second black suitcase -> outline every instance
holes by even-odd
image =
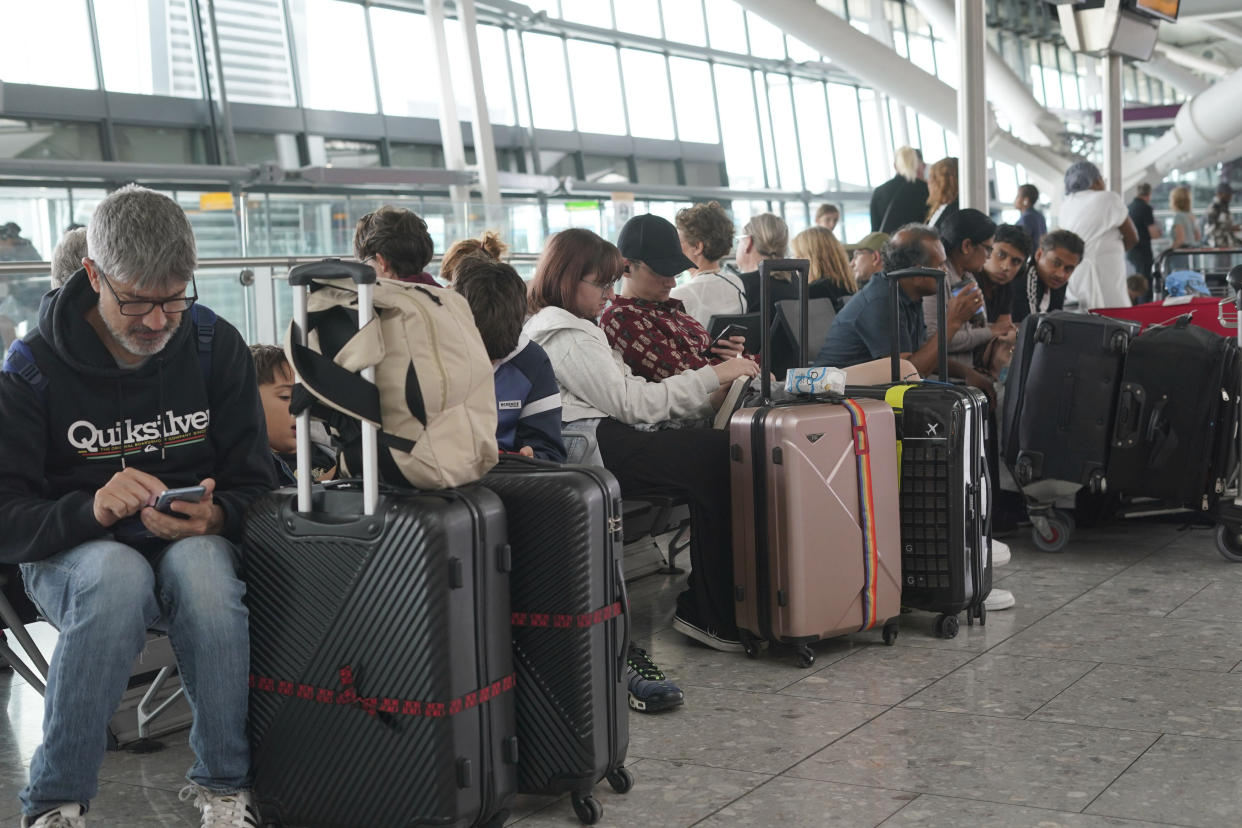
[[[574,811],[588,825],[599,820],[603,810],[590,791],[604,777],[618,793],[628,792],[634,780],[624,764],[629,741],[626,674],[629,610],[621,564],[622,533],[620,488],[615,478],[602,467],[565,466],[503,455],[499,465],[481,481],[505,502],[513,561],[511,588],[518,736],[522,748],[517,779],[521,793],[546,794],[572,793]]]

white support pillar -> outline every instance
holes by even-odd
[[[988,212],[987,161],[987,135],[988,117],[985,93],[985,62],[984,11],[983,0],[956,0],[956,16],[961,75],[957,97],[957,128],[961,149],[959,164],[959,189],[961,206]]]
[[[444,24],[445,20],[443,0],[426,0],[426,10],[436,56],[436,62],[440,91],[440,129],[446,169],[462,171],[466,169],[464,146],[452,80],[447,39]],[[450,197],[464,221],[466,213],[466,205],[469,199],[469,189],[461,185],[450,186]],[[463,220],[461,231],[463,236],[466,228]]]
[[[1105,72],[1103,101],[1102,134],[1104,146],[1105,179],[1107,188],[1119,194],[1123,192],[1122,165],[1123,137],[1122,130],[1123,109],[1122,60],[1120,55],[1113,54],[1104,59],[1102,63]]]
[[[474,0],[457,0],[458,13],[471,71],[473,120],[472,125],[480,188],[489,227],[502,231],[503,214],[498,181],[498,167],[493,132],[487,107],[477,30],[477,20]]]

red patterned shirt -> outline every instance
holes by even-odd
[[[676,299],[657,302],[633,298],[617,297],[601,317],[601,326],[614,350],[618,351],[635,375],[656,381],[707,365],[720,363],[723,359],[714,355],[709,359],[702,356],[712,343],[708,332],[692,317],[685,313],[683,303]]]

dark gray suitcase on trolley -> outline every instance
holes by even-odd
[[[504,509],[498,496],[479,485],[429,493],[388,489],[379,493],[371,510],[357,480],[274,492],[255,502],[248,517],[243,552],[251,637],[251,687],[249,721],[255,794],[265,821],[291,825],[360,828],[502,824],[516,785],[517,746],[509,601],[509,557]],[[299,480],[309,482],[307,420],[305,413],[299,417]],[[358,268],[336,263],[336,272],[312,272],[317,278],[350,275],[366,280]],[[301,267],[289,274],[292,285],[304,284]],[[305,301],[294,305],[305,331]]]
[[[634,782],[624,763],[629,741],[627,693],[625,669],[630,618],[622,564],[622,504],[619,483],[605,468],[559,465],[506,454],[481,483],[499,495],[505,506],[512,557],[511,592],[518,737],[521,748],[518,770],[519,792],[550,795],[571,791],[575,813],[586,824],[597,822],[603,811],[591,790],[604,777],[617,792],[626,793]]]
[[[1082,486],[1095,492],[1104,491],[1114,413],[1127,349],[1138,328],[1134,323],[1092,315],[1056,311],[1031,315],[1022,323],[1007,383],[1002,432],[1003,455],[1017,482],[1033,500],[1051,502],[1060,496],[1073,494]]]
[[[985,601],[993,586],[990,552],[991,482],[985,455],[990,410],[985,393],[973,387],[936,381],[899,383],[898,344],[895,334],[891,343],[892,385],[848,387],[846,393],[856,397],[876,397],[887,400],[897,413],[897,434],[901,442],[900,483],[902,606],[938,613],[934,631],[939,637],[953,638],[959,629],[958,613],[966,612],[967,624],[986,623]],[[945,274],[939,270],[917,268],[890,273],[891,331],[899,331],[897,292],[902,278],[931,277],[942,283]],[[940,290],[937,310],[941,377],[948,374],[945,293]]]

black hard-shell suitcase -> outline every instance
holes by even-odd
[[[939,269],[916,268],[889,273],[893,339],[891,343],[892,385],[848,387],[847,395],[884,398],[895,410],[900,451],[900,500],[902,559],[902,606],[938,613],[934,631],[941,637],[953,638],[959,630],[958,613],[966,612],[967,624],[986,623],[985,601],[993,586],[990,549],[991,483],[985,454],[989,424],[989,405],[985,393],[973,387],[930,380],[916,383],[900,383],[898,298],[899,282],[905,278],[932,277],[940,283],[945,276]],[[940,377],[948,376],[947,345],[945,333],[946,303],[943,289],[938,291]]]
[[[1170,325],[1149,328],[1131,342],[1121,385],[1108,472],[1109,485],[1127,497],[1150,497],[1205,513],[1214,509],[1236,467],[1234,434],[1239,393],[1238,343],[1190,323],[1189,317],[1181,317]]]
[[[375,446],[364,436],[365,478],[360,492],[356,481],[310,488],[308,417],[302,413],[298,425],[299,487],[273,492],[255,503],[247,520],[243,565],[251,632],[251,690],[249,719],[255,794],[265,820],[298,825],[343,828],[501,824],[516,784],[517,747],[509,608],[509,555],[503,506],[495,494],[479,485],[430,493],[376,489]],[[306,277],[352,276],[364,287],[370,270],[340,264],[299,267],[289,274],[292,285],[304,285]],[[305,294],[295,293],[295,316],[304,332]]]
[[[481,481],[505,503],[512,556],[511,591],[518,739],[522,747],[518,769],[519,792],[535,794],[572,793],[574,810],[584,823],[595,823],[603,810],[590,792],[603,777],[620,793],[628,792],[634,780],[624,764],[629,741],[627,694],[625,669],[630,617],[621,560],[622,538],[622,497],[615,477],[603,468],[554,464],[508,455]]]
[[[1022,322],[1005,390],[1002,440],[1004,459],[1027,498],[1037,505],[1050,504],[1060,496],[1072,495],[1083,486],[1096,493],[1104,490],[1114,414],[1126,352],[1138,327],[1132,323],[1093,315],[1057,311],[1030,315]]]

